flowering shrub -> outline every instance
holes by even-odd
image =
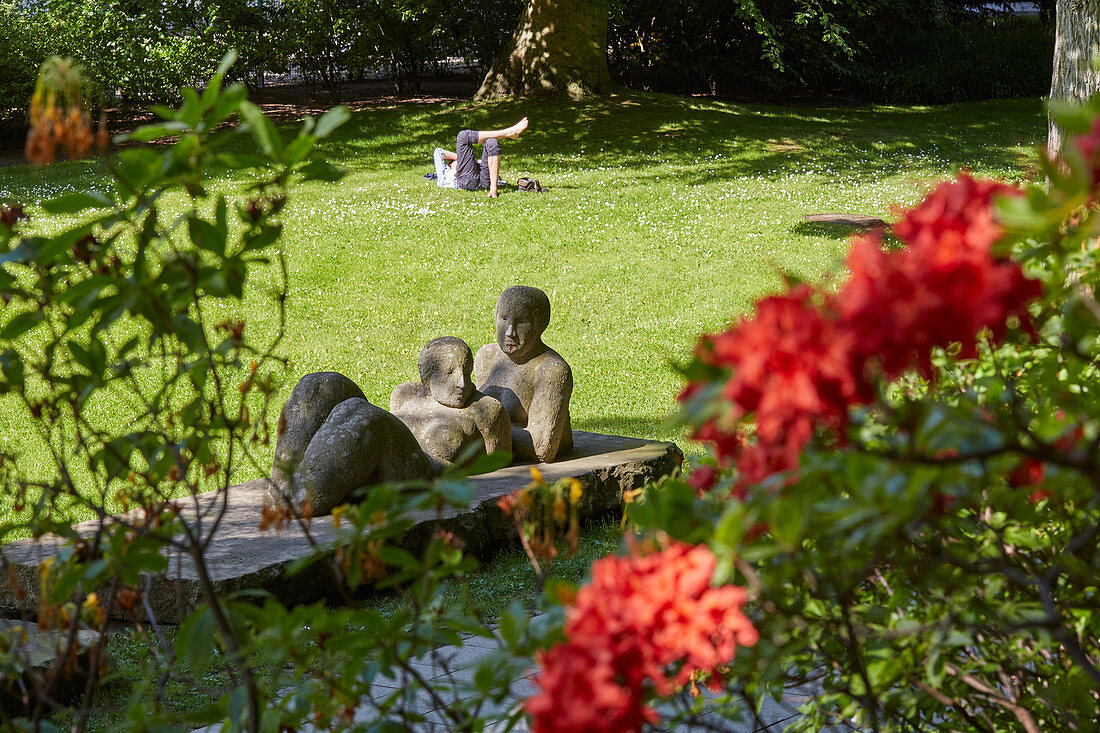
[[[716,560],[708,548],[677,543],[657,553],[605,558],[593,564],[591,583],[579,591],[567,611],[566,642],[550,649],[539,658],[542,669],[537,679],[542,693],[528,700],[526,708],[533,720],[535,732],[635,731],[659,718],[647,702],[652,693],[665,696],[703,674],[717,687],[721,677],[720,667],[731,662],[738,646],[752,646],[758,636],[741,609],[746,596],[742,588],[710,586]]]
[[[779,698],[790,683],[811,696],[794,728],[808,730],[851,724],[875,730],[1080,730],[1093,727],[1100,690],[1100,610],[1093,591],[1100,581],[1100,395],[1099,215],[1100,97],[1083,109],[1055,106],[1051,113],[1071,132],[1061,159],[1042,161],[1050,185],[1016,187],[963,174],[938,186],[892,227],[900,247],[887,247],[883,232],[853,237],[845,279],[835,285],[793,284],[721,333],[701,338],[682,398],[684,416],[712,456],[688,474],[655,485],[628,506],[628,515],[639,527],[665,532],[681,541],[708,544],[719,559],[714,583],[745,585],[747,610],[762,641],[736,655],[724,672],[725,692],[755,708],[763,695]]]
[[[700,424],[695,437],[713,444],[718,459],[732,461],[739,471],[738,490],[798,466],[801,452],[819,430],[843,442],[849,407],[873,401],[881,378],[895,378],[911,368],[923,376],[931,376],[932,349],[959,344],[958,356],[975,357],[980,333],[987,331],[993,340],[1003,338],[1009,318],[1028,321],[1027,304],[1040,293],[1038,282],[1025,277],[1018,264],[993,252],[993,245],[1004,231],[993,219],[994,196],[1017,196],[1022,192],[1000,182],[977,181],[964,172],[954,181],[941,184],[919,206],[905,214],[893,229],[905,247],[896,251],[884,251],[881,231],[854,239],[847,263],[851,275],[834,296],[823,288],[798,283],[785,294],[762,299],[751,318],[744,318],[726,332],[702,338],[697,357],[709,367],[716,367],[723,384],[717,413]],[[703,389],[705,382],[693,380],[681,395],[681,400],[712,394]],[[717,380],[714,369],[704,373],[708,382]]]

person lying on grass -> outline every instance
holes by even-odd
[[[487,131],[463,130],[457,134],[456,151],[450,151],[436,147],[433,154],[438,186],[474,191],[487,189],[489,198],[497,198],[500,161],[499,138],[517,138],[527,127],[529,118],[525,117],[508,128]],[[473,148],[474,144],[484,144],[480,162],[474,156]]]

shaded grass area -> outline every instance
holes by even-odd
[[[278,246],[290,259],[291,280],[285,353],[291,360],[283,396],[300,376],[311,371],[337,370],[357,381],[372,401],[385,406],[395,384],[416,379],[416,356],[423,342],[443,334],[463,337],[474,350],[493,339],[492,312],[499,291],[512,284],[538,285],[549,293],[554,315],[544,339],[571,363],[576,383],[571,409],[575,429],[679,441],[689,452],[698,451],[664,423],[683,384],[671,364],[687,359],[700,333],[723,328],[760,296],[781,287],[784,272],[812,279],[837,266],[846,249],[846,231],[801,222],[807,213],[844,212],[892,218],[892,206],[914,203],[926,189],[961,166],[983,175],[1023,179],[1047,128],[1038,100],[1015,100],[935,107],[793,108],[721,103],[633,93],[592,103],[556,105],[510,102],[390,106],[357,113],[324,149],[351,173],[337,185],[301,185],[285,212],[286,234]],[[526,114],[532,126],[520,139],[503,143],[502,175],[510,181],[528,174],[552,188],[548,194],[506,192],[495,202],[478,193],[443,190],[423,181],[434,146],[451,147],[457,129],[501,127]],[[446,601],[492,619],[515,598],[530,602],[538,589],[534,575],[519,550],[504,550],[465,581],[447,587]],[[75,162],[36,171],[21,167],[0,170],[0,199],[33,203],[62,192],[106,184],[101,162]],[[126,635],[111,639],[110,650],[123,675],[104,692],[106,705],[118,705],[148,682],[149,642]],[[587,527],[578,556],[555,560],[550,574],[577,583],[593,561],[619,548],[618,522],[610,521]],[[32,472],[48,470],[47,461],[28,428],[30,416],[0,400],[0,440],[27,453]],[[268,298],[272,274],[256,272],[239,313],[253,338],[272,334],[277,324]],[[206,687],[174,681],[167,698],[179,710],[195,709],[210,701]],[[380,596],[371,602],[391,611],[405,602],[395,596]],[[222,668],[203,683],[218,690],[227,679]],[[242,180],[214,181],[213,189],[238,190]],[[238,471],[239,481],[257,476],[262,466]],[[46,230],[59,223],[36,215],[36,225]]]
[[[540,594],[538,579],[519,546],[504,548],[465,576],[445,581],[438,602],[449,611],[465,613],[493,624],[514,600],[533,610]],[[111,661],[111,674],[97,693],[89,730],[103,730],[119,726],[127,728],[138,726],[142,721],[127,721],[121,712],[129,700],[145,700],[147,706],[153,700],[165,669],[158,657],[158,643],[151,631],[132,629],[109,635],[106,647]],[[161,699],[162,710],[182,716],[204,708],[231,688],[234,675],[227,659],[214,659],[206,670],[194,670],[182,659],[164,678]],[[547,580],[560,580],[580,585],[594,561],[618,551],[622,543],[619,518],[609,516],[584,524],[576,554],[561,554],[544,567]],[[362,602],[387,616],[414,605],[399,592],[387,591],[371,594]],[[280,688],[279,674],[271,664],[262,664],[258,670],[260,686],[275,692]],[[160,630],[169,646],[177,642],[177,628],[169,626]],[[73,722],[66,714],[55,718],[54,722],[65,728]]]
[[[291,280],[285,353],[291,360],[283,396],[302,374],[335,369],[357,381],[372,402],[385,406],[395,384],[416,379],[416,356],[423,343],[442,334],[463,337],[474,350],[493,339],[492,311],[500,290],[514,284],[537,285],[550,295],[554,316],[544,339],[571,363],[576,381],[571,408],[575,429],[677,440],[690,452],[697,450],[664,423],[683,384],[672,365],[687,358],[700,333],[721,329],[762,295],[780,287],[784,273],[814,279],[838,264],[846,248],[845,231],[802,223],[807,213],[844,212],[892,218],[892,206],[912,203],[930,186],[962,166],[980,174],[1021,179],[1045,135],[1045,116],[1038,100],[1007,100],[936,107],[787,108],[630,93],[595,102],[557,105],[529,102],[398,104],[361,111],[324,146],[327,153],[351,173],[337,185],[309,184],[297,188],[283,218],[287,229],[279,246],[290,259]],[[440,189],[423,180],[434,146],[452,147],[457,129],[501,127],[526,114],[532,125],[519,139],[503,141],[502,177],[535,176],[552,189],[544,194],[505,192],[494,202],[483,194]],[[75,162],[36,171],[21,166],[0,171],[0,199],[28,202],[106,181],[101,162]],[[256,272],[240,312],[252,337],[272,334],[277,322],[268,297],[274,274]],[[0,435],[24,448],[27,416],[0,405]],[[241,180],[213,181],[212,189],[239,190]],[[260,468],[240,469],[238,480],[254,479]]]

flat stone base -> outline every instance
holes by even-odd
[[[253,589],[267,590],[288,605],[313,601],[337,591],[333,580],[319,565],[291,576],[285,572],[288,565],[310,552],[309,541],[297,522],[280,529],[259,530],[266,479],[257,479],[220,492],[198,495],[199,513],[192,508],[184,511],[184,520],[207,531],[219,505],[224,501],[227,507],[205,555],[213,587],[219,595]],[[620,506],[622,494],[672,472],[683,460],[676,444],[574,431],[574,450],[566,460],[536,464],[548,483],[567,477],[578,478],[584,487],[581,516],[592,516]],[[414,513],[415,524],[403,538],[402,545],[412,550],[423,546],[439,525],[464,540],[468,550],[478,554],[515,535],[513,527],[496,506],[497,499],[531,483],[530,464],[519,464],[469,479],[475,484],[475,495],[468,508]],[[18,587],[0,586],[0,610],[32,613],[38,606],[38,563],[58,552],[63,542],[53,535],[36,540],[19,541],[0,548],[0,578],[18,579]],[[180,621],[201,602],[202,593],[191,557],[170,551],[168,571],[151,579],[150,604],[159,621]],[[331,543],[335,535],[331,516],[313,517],[308,532],[319,546]],[[94,520],[73,526],[81,536],[93,535],[99,523]]]
[[[13,717],[27,714],[29,708],[23,703],[24,690],[34,700],[38,692],[37,686],[53,673],[57,679],[49,693],[53,699],[63,702],[73,699],[83,692],[92,664],[89,651],[99,643],[100,634],[88,629],[80,629],[71,635],[69,630],[41,631],[32,623],[0,618],[0,633],[11,646],[9,650],[25,667],[22,676],[0,676],[0,712]]]

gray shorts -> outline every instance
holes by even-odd
[[[456,148],[455,181],[457,188],[468,190],[486,190],[490,188],[490,177],[487,160],[491,157],[498,157],[500,153],[499,141],[495,138],[490,138],[484,141],[480,163],[474,156],[473,147],[478,141],[478,131],[466,129],[457,134]]]

